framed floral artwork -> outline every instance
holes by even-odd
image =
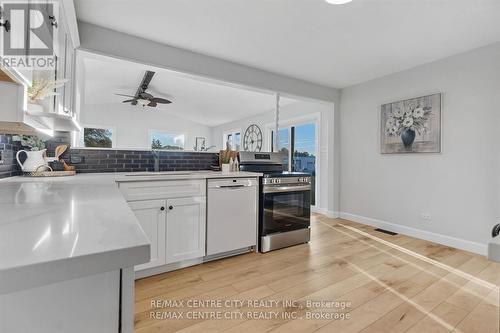
[[[381,154],[387,154],[410,153],[441,153],[441,93],[434,94],[415,98],[384,104],[381,107]]]

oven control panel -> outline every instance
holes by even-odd
[[[299,184],[297,183],[306,184],[310,184],[311,182],[311,177],[282,177],[264,178],[263,181],[263,185],[269,185],[288,184]]]

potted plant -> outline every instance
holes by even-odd
[[[220,162],[222,172],[227,173],[231,171],[230,165],[230,161],[232,153],[229,142],[225,144],[227,145],[225,150],[221,150],[219,154],[219,164]]]
[[[27,90],[28,96],[28,110],[33,111],[44,111],[42,103],[46,98],[58,95],[56,90],[64,85],[67,80],[40,79],[33,79],[31,86],[29,86]]]

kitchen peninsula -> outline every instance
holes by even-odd
[[[242,177],[257,178],[259,174],[241,172],[228,174],[209,171],[188,172],[80,174],[72,177],[47,178],[14,177],[0,180],[0,205],[3,209],[0,227],[0,332],[26,332],[31,327],[37,327],[40,333],[67,332],[133,332],[133,310],[134,266],[147,263],[151,258],[151,249],[158,250],[156,246],[151,247],[151,242],[117,184],[142,183],[197,181],[203,184],[209,179],[236,179]],[[38,309],[26,317],[23,311],[28,303]],[[197,262],[202,262],[205,255],[205,239]],[[200,194],[206,195],[204,185]],[[205,215],[202,219],[205,228]]]

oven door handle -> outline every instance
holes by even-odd
[[[311,190],[311,186],[312,185],[308,184],[307,185],[303,185],[285,186],[264,186],[263,191],[263,193],[273,193],[288,192],[307,191]]]

